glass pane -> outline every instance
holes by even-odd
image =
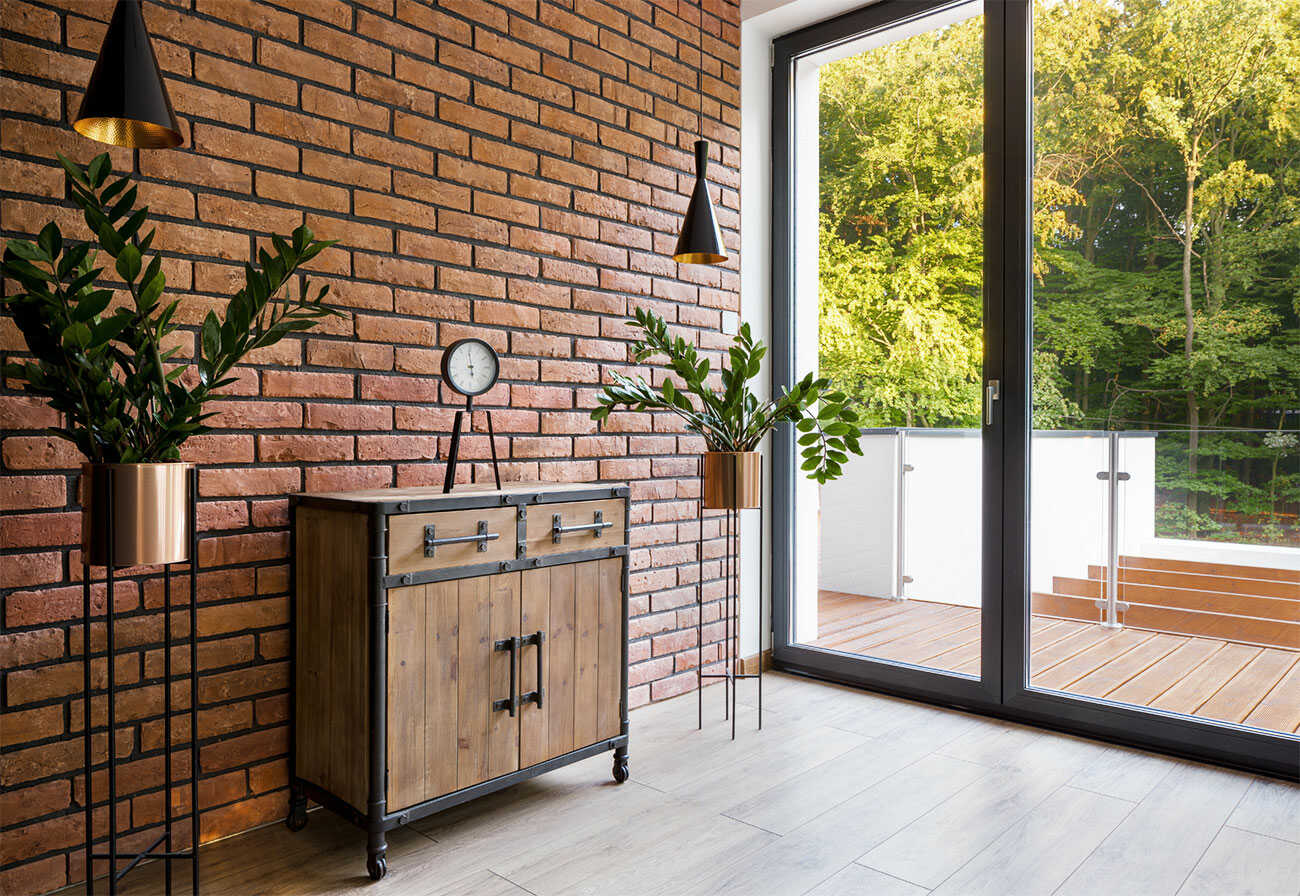
[[[795,74],[796,370],[820,370],[856,399],[864,421],[863,458],[848,458],[842,478],[821,488],[801,478],[796,489],[796,561],[795,642],[890,661],[980,676],[981,444],[983,205],[984,25],[980,4],[970,4],[884,33],[872,34],[800,63]]]
[[[1300,276],[1300,130],[1295,127],[1296,4],[1268,0],[1128,0],[1043,2],[1034,6],[1035,151],[1030,673],[1031,686],[1290,734],[1300,727],[1300,308],[1296,299]]]

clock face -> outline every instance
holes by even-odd
[[[445,350],[442,361],[442,374],[445,382],[458,393],[468,396],[476,396],[485,393],[496,383],[499,372],[499,361],[496,352],[485,342],[479,339],[470,338],[456,341]]]

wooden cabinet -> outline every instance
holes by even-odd
[[[315,799],[368,830],[368,870],[376,879],[386,872],[386,830],[606,749],[615,751],[615,780],[627,780],[627,488],[622,486],[533,487],[443,494],[431,489],[369,491],[298,496],[294,502],[294,713],[289,826],[304,825],[306,798]]]

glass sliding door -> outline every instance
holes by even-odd
[[[1282,122],[1294,100],[1295,2],[1125,2],[1038,3],[1033,21],[1034,113],[1031,506],[1029,683],[1032,688],[1291,736],[1300,728],[1300,337],[1295,299],[1299,262],[1300,134]]]
[[[787,661],[877,677],[898,687],[959,696],[987,695],[996,682],[998,656],[985,648],[986,635],[998,635],[985,616],[984,553],[997,547],[985,538],[986,289],[984,173],[985,163],[986,24],[982,2],[884,3],[841,21],[838,33],[791,58],[789,81],[790,302],[785,357],[791,371],[827,375],[854,400],[864,424],[861,457],[848,457],[842,477],[822,487],[798,475],[788,477],[790,586]]]
[[[884,0],[773,43],[773,381],[779,390],[810,369],[834,378],[861,410],[863,456],[846,459],[843,478],[820,488],[800,473],[796,432],[779,432],[773,446],[774,658],[780,667],[1274,774],[1300,775],[1300,285],[1300,131],[1294,127],[1294,60],[1300,56],[1300,0],[997,0],[979,3]]]

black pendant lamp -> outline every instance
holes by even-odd
[[[140,0],[118,0],[73,127],[80,134],[94,140],[118,146],[141,148],[170,148],[182,145],[183,139],[145,25]]]
[[[706,175],[709,150],[709,142],[700,136],[694,143],[696,179],[673,256],[677,263],[708,264],[718,264],[727,260],[727,255],[711,198],[710,187]],[[700,29],[701,42],[701,70],[697,72],[697,94],[699,98],[699,119],[702,132],[702,18]]]

